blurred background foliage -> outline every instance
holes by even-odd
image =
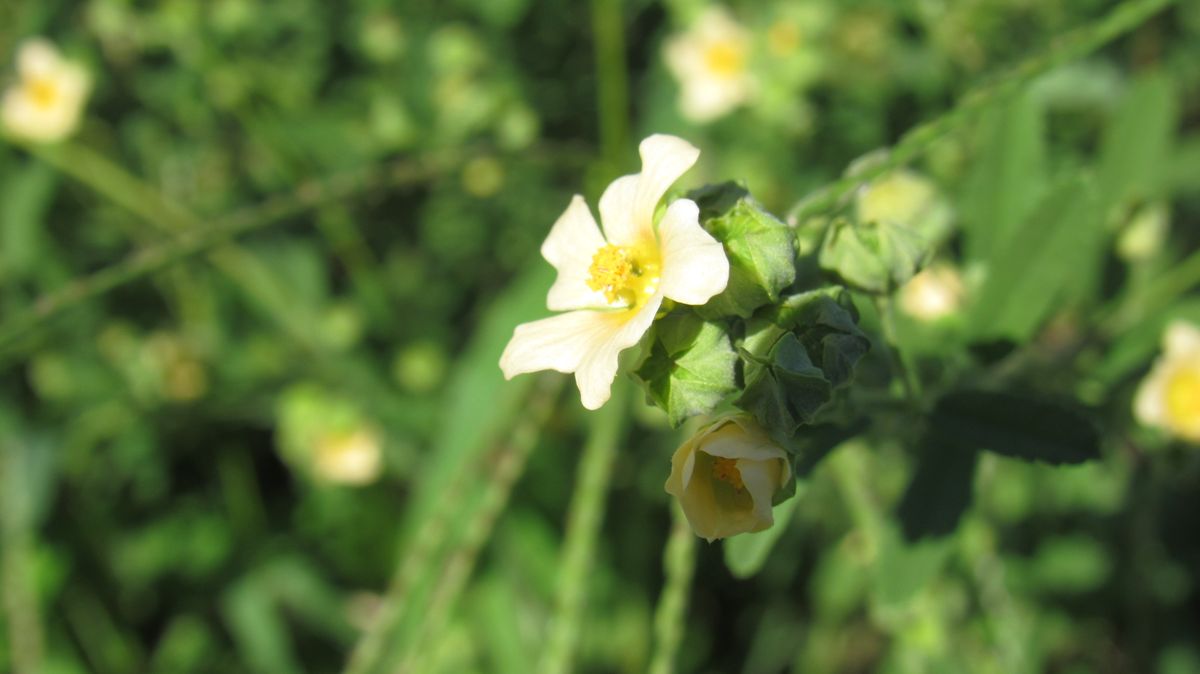
[[[937,195],[943,262],[960,267],[971,304],[939,322],[899,316],[897,336],[927,383],[969,370],[967,363],[1013,365],[1042,389],[1086,402],[1106,424],[1102,460],[1065,469],[983,454],[974,477],[974,501],[951,536],[907,542],[892,515],[915,468],[911,452],[884,431],[847,442],[812,474],[766,540],[728,555],[675,525],[662,485],[679,436],[627,381],[604,410],[586,416],[561,376],[502,379],[495,361],[517,322],[542,316],[551,272],[536,250],[573,191],[593,199],[614,175],[635,170],[636,140],[655,131],[682,134],[704,152],[682,187],[735,178],[780,216],[863,156],[949,109],[973,86],[1114,7],[1104,0],[745,1],[726,8],[751,35],[755,95],[723,117],[701,125],[682,116],[662,45],[705,10],[696,0],[557,2],[526,0],[288,0],[7,0],[0,9],[0,61],[7,63],[22,38],[44,34],[91,71],[94,91],[75,139],[55,147],[0,146],[0,332],[40,297],[188,229],[243,216],[260,228],[5,336],[0,411],[3,600],[0,669],[27,672],[336,672],[350,659],[352,672],[635,672],[887,672],[1200,672],[1200,454],[1132,422],[1130,402],[1171,318],[1200,319],[1195,253],[1200,231],[1200,4],[1172,6],[1089,56],[1063,64],[945,134],[913,166]]]

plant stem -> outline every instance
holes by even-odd
[[[625,60],[624,29],[621,8],[621,0],[591,0],[593,38],[597,77],[597,92],[601,148],[601,156],[608,167],[615,170],[619,165],[629,145],[628,98],[628,79]]]
[[[966,124],[978,112],[1019,90],[1034,79],[1060,65],[1088,54],[1141,24],[1176,0],[1132,0],[1118,6],[1103,17],[1068,33],[1047,49],[1024,60],[987,83],[971,90],[961,98],[955,107],[930,121],[912,128],[902,136],[885,159],[855,175],[834,182],[807,196],[789,210],[788,221],[794,224],[814,215],[836,208],[860,186],[910,162],[930,148],[937,141]]]
[[[589,578],[600,532],[604,506],[618,443],[624,434],[627,415],[628,382],[620,381],[613,385],[613,398],[596,414],[591,417],[589,436],[577,473],[576,486],[569,511],[567,531],[559,574],[554,616],[550,625],[550,634],[538,669],[543,674],[566,674],[572,670],[572,660],[578,639]]]
[[[900,346],[898,342],[895,325],[893,301],[890,296],[876,296],[875,300],[886,345],[886,355],[894,375],[902,381],[907,399],[914,408],[920,408],[922,396],[922,387],[914,365]]]
[[[648,670],[649,674],[673,674],[678,650],[686,629],[685,615],[689,590],[694,572],[697,542],[696,537],[678,505],[672,502],[673,527],[664,551],[664,567],[666,582],[655,612],[654,620],[655,648]]]

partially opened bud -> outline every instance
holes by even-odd
[[[749,416],[740,415],[720,419],[703,429],[677,449],[672,460],[672,470],[665,486],[667,492],[677,497],[690,524],[697,535],[711,541],[739,534],[765,530],[773,524],[772,506],[776,497],[791,480],[791,469],[786,452],[772,441],[764,430]]]
[[[935,321],[955,313],[961,308],[965,288],[960,274],[954,267],[942,265],[929,267],[917,274],[899,290],[899,303],[904,312],[921,321]]]

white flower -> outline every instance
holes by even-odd
[[[382,467],[382,454],[381,443],[377,434],[370,429],[361,428],[348,432],[330,433],[319,439],[314,447],[313,470],[316,476],[328,482],[356,486],[365,485],[373,482],[379,477]]]
[[[785,451],[773,442],[759,425],[749,416],[734,416],[719,420],[703,429],[677,449],[672,459],[672,471],[664,487],[667,492],[677,497],[694,532],[709,541],[742,533],[762,531],[773,525],[772,507],[775,496],[791,480],[791,468]]]
[[[642,173],[619,177],[601,195],[599,207],[603,236],[583,198],[577,194],[554,225],[540,252],[559,272],[547,298],[548,309],[568,312],[517,327],[499,362],[506,378],[543,369],[575,374],[584,407],[596,410],[607,401],[618,367],[618,353],[636,344],[652,323],[664,298],[690,305],[701,305],[725,289],[730,268],[722,245],[700,227],[697,204],[687,199],[676,200],[666,208],[656,229],[653,222],[656,206],[669,187],[697,161],[699,151],[681,138],[656,134],[641,142]]]
[[[18,81],[8,88],[0,105],[0,117],[7,132],[14,137],[35,142],[53,142],[63,139],[76,129],[90,86],[86,72],[77,64],[63,60],[55,47],[45,39],[32,39],[22,44],[17,55],[17,67]]]
[[[960,274],[955,268],[947,265],[935,265],[922,271],[909,280],[899,291],[899,303],[902,310],[909,315],[922,321],[935,321],[957,312],[961,308],[964,292],[964,285]]]
[[[1135,416],[1144,424],[1164,429],[1176,436],[1200,444],[1200,327],[1177,320],[1169,326],[1164,337],[1164,352],[1140,386],[1135,401]]]
[[[748,69],[751,45],[750,36],[722,7],[712,7],[705,11],[687,32],[667,40],[664,48],[666,64],[680,84],[681,90],[679,105],[683,116],[694,122],[703,123],[720,117],[747,100],[754,91],[754,80]]]

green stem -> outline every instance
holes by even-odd
[[[402,162],[373,172],[348,174],[325,180],[305,182],[294,192],[271,198],[257,206],[239,211],[210,225],[189,229],[179,233],[170,240],[149,245],[136,251],[120,262],[72,282],[63,288],[38,298],[29,308],[12,316],[0,326],[0,362],[7,361],[22,350],[16,347],[22,339],[65,311],[191,256],[215,248],[239,235],[277,223],[320,205],[373,189],[416,182],[430,178],[444,170],[445,162],[427,159]],[[120,199],[125,200],[125,194],[118,189]]]
[[[649,674],[673,674],[678,650],[686,629],[686,613],[688,594],[694,572],[696,557],[697,538],[678,505],[672,502],[673,527],[664,552],[665,587],[659,599],[654,618],[655,649],[648,670]]]
[[[28,497],[13,486],[20,485],[16,463],[22,459],[21,450],[13,445],[21,440],[10,438],[0,439],[0,484],[5,486],[4,508],[0,515],[0,585],[3,589],[3,608],[7,627],[11,669],[16,674],[35,674],[42,670],[43,640],[42,627],[34,589],[36,585],[33,570],[32,539],[28,508],[17,500]]]
[[[601,155],[610,168],[618,167],[629,145],[628,98],[627,71],[625,61],[624,29],[620,0],[591,0],[594,46],[597,74],[597,88],[601,149]]]
[[[901,380],[905,390],[906,397],[910,404],[918,409],[921,405],[922,393],[922,386],[914,365],[899,344],[895,327],[894,309],[892,298],[885,296],[876,296],[875,303],[878,311],[886,348],[886,356],[893,371],[894,376]]]
[[[1024,60],[989,82],[971,90],[961,98],[955,107],[929,122],[917,126],[905,133],[884,160],[857,174],[831,183],[801,200],[788,212],[788,220],[794,223],[838,207],[845,199],[862,185],[910,162],[930,148],[934,143],[972,119],[976,113],[1019,90],[1039,76],[1065,63],[1089,54],[1119,36],[1135,28],[1176,0],[1132,0],[1116,7],[1102,18],[1068,33],[1049,48]]]
[[[613,388],[613,397],[600,412],[591,417],[589,437],[579,468],[570,510],[556,597],[556,609],[550,627],[551,631],[538,669],[543,674],[566,674],[572,670],[572,658],[578,639],[589,578],[600,532],[604,503],[618,444],[625,430],[627,391],[627,382],[617,382]]]
[[[523,472],[527,458],[537,443],[542,428],[550,416],[563,381],[562,376],[550,375],[540,380],[523,416],[514,428],[507,443],[497,450],[486,484],[481,486],[482,494],[464,509],[468,511],[462,535],[445,554],[439,555],[439,545],[453,528],[450,517],[463,510],[462,495],[474,491],[458,484],[442,498],[441,505],[422,528],[397,570],[381,603],[378,615],[356,646],[343,672],[347,674],[367,674],[379,671],[420,672],[420,660],[429,635],[438,634],[466,584],[478,555],[508,500],[513,485]],[[427,602],[417,590],[419,582],[432,569],[438,573]],[[396,667],[388,666],[397,659],[402,663]],[[415,621],[415,629],[403,629]]]
[[[1165,309],[1178,297],[1200,284],[1200,251],[1196,251],[1170,268],[1167,272],[1146,284],[1143,290],[1128,296],[1118,309],[1108,312],[1100,318],[1101,331],[1110,335],[1118,335],[1126,331],[1143,319]]]

